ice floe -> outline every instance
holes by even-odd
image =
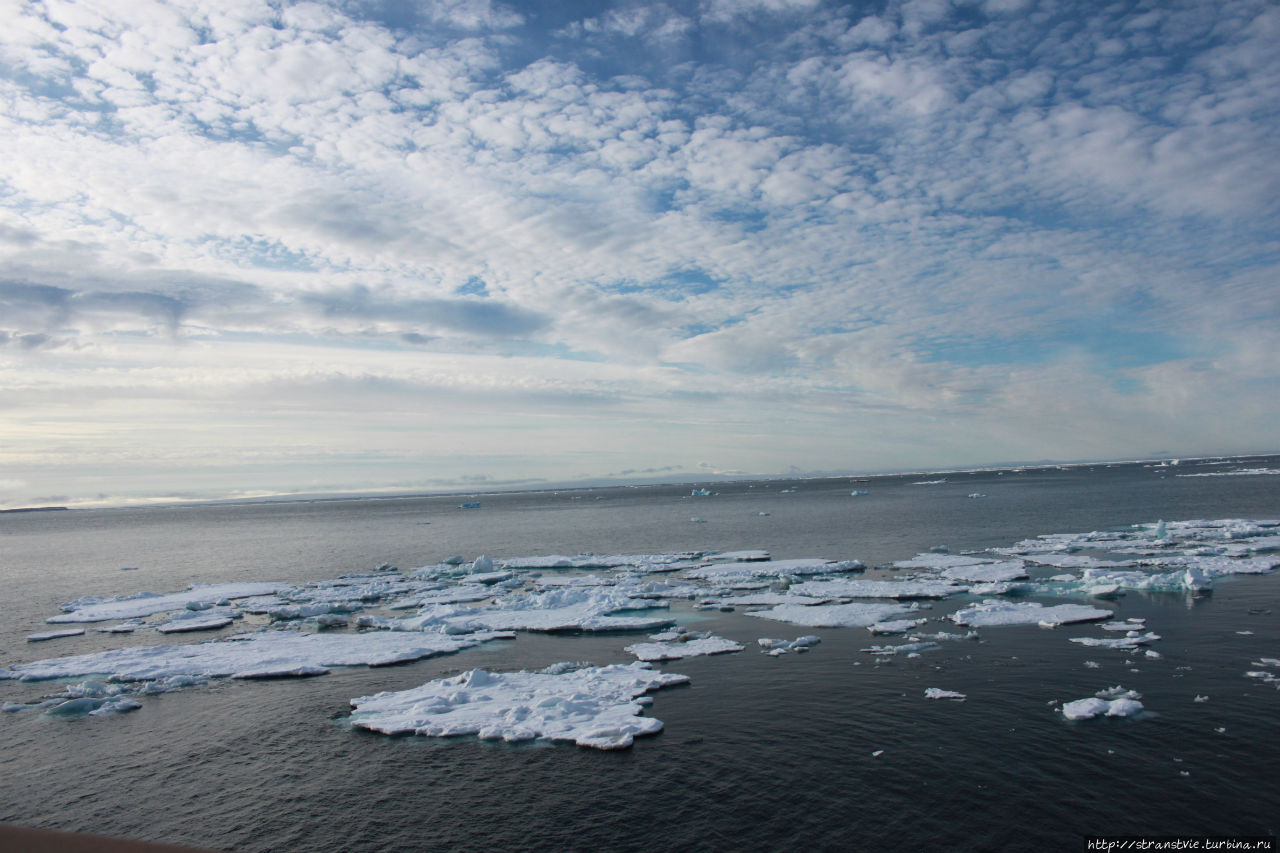
[[[674,631],[651,636],[656,642],[631,644],[623,650],[641,660],[653,662],[727,653],[738,652],[744,649],[743,644],[703,632],[686,632]]]
[[[894,580],[884,581],[859,579],[848,580],[808,581],[792,584],[789,589],[797,594],[826,600],[848,598],[929,599],[944,598],[967,591],[967,587],[957,585],[944,581],[908,580]]]
[[[61,605],[63,613],[45,620],[50,623],[74,623],[106,621],[144,617],[160,613],[188,609],[188,605],[214,604],[222,601],[271,594],[289,586],[282,583],[251,582],[204,585],[193,585],[183,592],[165,594],[147,593],[115,598],[89,596]]]
[[[861,571],[866,567],[860,560],[833,561],[819,558],[799,558],[782,560],[749,561],[709,565],[685,571],[683,576],[689,579],[716,582],[728,582],[739,579],[768,577],[791,578],[812,575]]]
[[[651,690],[689,682],[688,676],[655,671],[646,663],[638,661],[632,664],[577,668],[567,663],[536,672],[526,671],[499,673],[476,669],[448,678],[436,679],[416,688],[352,699],[351,724],[357,727],[388,734],[410,733],[438,737],[475,735],[482,739],[515,742],[541,739],[609,750],[630,747],[635,737],[658,733],[663,723],[656,718],[640,716],[645,705],[636,700]]]
[[[904,619],[879,622],[867,626],[869,631],[874,634],[901,634],[913,630],[928,621],[927,619]]]
[[[806,606],[798,605],[780,605],[768,610],[750,611],[746,615],[810,627],[864,627],[878,622],[887,621],[886,617],[911,612],[911,606],[902,604],[860,603]]]
[[[41,642],[68,637],[81,635],[85,634],[85,629],[81,628],[72,628],[40,632],[31,634],[26,637],[26,642]]]
[[[547,632],[578,631],[651,630],[671,624],[676,619],[666,614],[655,616],[635,616],[613,615],[618,612],[668,607],[665,601],[631,596],[629,587],[615,586],[599,588],[563,588],[528,594],[516,594],[500,599],[489,605],[476,606],[463,604],[426,607],[415,616],[392,621],[389,626],[399,630],[420,631],[442,631],[452,634],[489,630],[511,631],[516,630]]]
[[[792,652],[807,652],[811,647],[820,643],[820,638],[813,635],[805,635],[789,641],[775,638],[757,638],[757,643],[761,650],[772,656],[780,656]]]
[[[1088,647],[1107,648],[1130,651],[1134,650],[1139,646],[1160,640],[1161,636],[1151,632],[1143,634],[1136,631],[1131,631],[1125,637],[1113,638],[1092,638],[1088,637],[1070,638],[1071,642]]]
[[[330,666],[387,665],[453,652],[490,640],[511,636],[503,633],[475,633],[460,636],[411,632],[379,632],[348,634],[314,634],[289,631],[264,631],[196,644],[132,647],[13,665],[0,671],[0,680],[16,679],[24,682],[93,676],[119,682],[147,681],[182,676],[243,678],[318,674]]]
[[[1037,602],[1009,602],[993,600],[987,600],[982,603],[963,608],[951,614],[950,618],[958,624],[975,627],[1033,624],[1049,627],[1078,622],[1085,622],[1112,618],[1111,611],[1085,605],[1065,604],[1046,606]]]
[[[1141,698],[1139,693],[1118,686],[1101,691],[1093,697],[1064,703],[1060,711],[1067,720],[1085,720],[1100,716],[1131,716],[1143,710],[1143,704],[1137,700]]]
[[[924,692],[925,698],[932,699],[942,699],[958,701],[963,701],[967,698],[965,694],[954,691],[951,691],[938,688],[926,688]]]

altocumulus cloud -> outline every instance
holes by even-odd
[[[15,434],[36,445],[7,462],[32,466],[19,479],[40,484],[51,459],[71,472],[134,413],[155,426],[131,428],[170,467],[186,446],[193,394],[209,403],[199,422],[221,430],[224,464],[263,457],[259,428],[317,447],[306,464],[374,452],[453,480],[494,458],[498,480],[574,472],[664,471],[710,455],[738,471],[917,467],[1015,457],[1136,456],[1158,447],[1186,454],[1264,449],[1280,398],[1277,263],[1280,8],[1260,0],[1188,3],[893,0],[872,6],[811,0],[697,0],[593,5],[478,1],[250,3],[18,1],[0,10],[0,162],[6,163],[0,200],[0,385]],[[364,432],[353,401],[372,382],[395,420]],[[306,423],[279,391],[293,381],[329,389],[309,403]],[[303,463],[243,486],[288,488]],[[487,438],[506,403],[521,422]],[[424,389],[450,388],[447,417]]]

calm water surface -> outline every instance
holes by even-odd
[[[398,667],[337,670],[326,678],[260,683],[230,682],[144,699],[142,709],[124,716],[67,720],[29,712],[0,716],[0,821],[245,851],[588,850],[1076,850],[1085,834],[1277,834],[1280,814],[1280,691],[1242,675],[1259,656],[1280,657],[1280,574],[1222,580],[1210,597],[1130,594],[1106,605],[1162,634],[1159,660],[1070,644],[1067,638],[1097,631],[1024,627],[983,629],[981,642],[952,643],[914,659],[878,660],[859,650],[874,642],[864,629],[818,629],[823,642],[809,654],[771,658],[755,652],[754,639],[810,632],[734,613],[686,613],[683,622],[750,644],[747,652],[663,664],[692,678],[692,685],[657,692],[650,710],[667,728],[625,752],[374,735],[344,726],[349,699],[473,668],[520,669],[564,661],[629,662],[622,649],[642,634],[533,635]],[[1280,517],[1280,476],[1177,478],[1222,468],[1125,466],[948,475],[945,485],[912,485],[928,476],[712,485],[719,495],[692,499],[686,486],[513,494],[0,515],[0,665],[162,640],[152,632],[26,643],[63,601],[82,596],[177,590],[192,582],[325,579],[389,562],[406,569],[452,557],[765,548],[776,557],[858,558],[875,567],[944,544],[954,552],[1004,545],[1039,534],[1103,529],[1165,518]],[[1149,717],[1065,723],[1052,706],[1118,684],[1141,691]],[[56,688],[0,681],[0,699],[30,700]],[[962,691],[964,703],[923,700],[926,686]],[[462,500],[480,500],[479,510],[458,510]],[[936,616],[963,602],[935,605]]]

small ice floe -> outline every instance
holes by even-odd
[[[218,608],[204,611],[189,611],[176,614],[167,621],[156,626],[156,630],[161,633],[174,633],[191,632],[221,629],[231,624],[240,614],[227,608]]]
[[[944,484],[948,481],[944,478],[939,479],[913,482],[912,485],[939,485]]]
[[[1280,659],[1267,657],[1263,657],[1252,663],[1256,666],[1273,667],[1280,667]]]
[[[991,559],[962,555],[950,555],[944,547],[941,551],[920,553],[909,559],[897,561],[891,564],[892,568],[903,569],[945,570],[956,568],[970,567],[991,564],[997,562]]]
[[[1262,670],[1254,670],[1244,672],[1245,677],[1256,679],[1268,684],[1276,684],[1280,685],[1280,678],[1270,671]],[[1254,662],[1254,665],[1260,665],[1260,662]]]
[[[1070,623],[1094,621],[1110,618],[1113,614],[1108,610],[1077,604],[1065,604],[1046,606],[1036,602],[1008,602],[993,600],[987,600],[982,603],[963,608],[953,613],[949,617],[958,624],[975,627],[1039,624],[1044,627],[1054,627]]]
[[[751,549],[708,554],[704,559],[708,562],[761,562],[770,560],[770,554],[767,550]]]
[[[685,578],[716,583],[726,583],[741,579],[770,577],[781,578],[791,578],[809,575],[863,571],[866,565],[857,560],[833,561],[820,558],[800,558],[798,559],[755,561],[709,565],[683,572]]]
[[[628,748],[635,737],[654,734],[663,729],[661,720],[640,716],[644,706],[638,699],[651,690],[689,682],[689,676],[655,671],[646,663],[579,668],[565,663],[539,671],[496,673],[477,668],[454,677],[437,679],[410,690],[383,693],[352,699],[351,725],[387,734],[409,733],[438,737],[477,735],[480,739],[518,742],[539,739],[609,750]]]
[[[738,652],[744,649],[743,644],[704,632],[682,632],[672,631],[650,636],[658,642],[632,644],[623,649],[643,661],[653,662],[727,653]]]
[[[967,495],[968,498],[973,499],[978,499],[987,497],[987,495],[983,493],[974,492]]]
[[[886,750],[881,749],[871,752],[872,757],[878,757],[883,754]]]
[[[899,614],[911,612],[912,608],[905,604],[851,603],[844,604],[807,606],[795,605],[780,605],[768,610],[751,611],[745,615],[810,627],[865,627]]]
[[[963,701],[967,698],[966,694],[937,688],[927,688],[924,692],[925,698],[932,699],[942,699],[958,701]]]
[[[925,640],[914,640],[914,641],[893,645],[874,645],[859,650],[876,656],[906,655],[908,657],[918,657],[921,652],[937,650],[942,647],[937,642]]]
[[[1210,701],[1210,697],[1206,695],[1201,695],[1197,694],[1194,698],[1194,702],[1198,703],[1202,703]]]
[[[62,638],[74,636],[79,636],[85,634],[85,629],[81,628],[74,628],[70,629],[65,629],[34,633],[26,637],[26,642],[42,642]]]
[[[1091,660],[1087,660],[1083,662],[1083,667],[1091,669],[1096,669],[1100,668],[1100,664],[1098,662]]]
[[[991,584],[1001,583],[1028,578],[1028,574],[1024,563],[1020,560],[993,562],[947,567],[942,572],[942,577],[952,581],[964,581]]]
[[[1145,618],[1137,617],[1131,617],[1124,621],[1113,621],[1098,625],[1101,629],[1109,631],[1127,631],[1143,630],[1145,627]]]
[[[143,627],[145,623],[139,620],[129,620],[110,626],[99,627],[94,630],[101,633],[131,633]]]
[[[912,630],[927,622],[929,620],[923,619],[906,619],[878,622],[868,626],[868,630],[873,634],[881,635],[888,634],[902,634]]]
[[[710,496],[713,494],[710,489],[700,488],[696,488],[691,491],[691,496],[697,497],[704,496]]]
[[[792,584],[789,590],[793,593],[826,600],[844,598],[933,599],[944,598],[965,592],[967,587],[955,585],[949,582],[900,580],[883,581],[860,579],[849,580],[809,581]]]
[[[425,608],[415,616],[393,621],[390,627],[406,631],[443,631],[453,635],[483,630],[556,632],[561,631],[656,630],[676,621],[671,615],[639,616],[613,615],[619,611],[667,608],[666,601],[634,597],[630,593],[635,587],[629,583],[609,587],[555,588],[543,592],[514,594],[497,599],[491,604],[479,606],[460,604]]]
[[[811,647],[820,643],[820,638],[813,635],[805,635],[789,641],[783,639],[759,638],[757,643],[765,653],[774,656],[780,656],[792,652],[802,653],[808,651]]]
[[[851,491],[851,496],[868,496],[871,492],[860,490],[856,490]]]
[[[1100,691],[1093,697],[1064,703],[1061,710],[1064,717],[1069,720],[1084,720],[1103,715],[1108,716],[1131,716],[1143,710],[1143,705],[1139,700],[1142,694],[1117,686]]]
[[[160,594],[146,592],[131,596],[112,598],[89,596],[59,605],[64,613],[45,619],[50,623],[71,623],[94,622],[139,618],[161,613],[188,609],[189,604],[212,604],[222,600],[231,600],[275,593],[289,586],[282,583],[228,583],[209,585],[193,585],[183,592]]]
[[[1160,640],[1161,636],[1152,632],[1142,633],[1131,631],[1125,637],[1111,638],[1096,638],[1086,637],[1070,638],[1071,642],[1088,647],[1117,649],[1123,651],[1134,651],[1139,646]]]

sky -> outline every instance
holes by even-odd
[[[0,0],[0,506],[73,505],[321,492],[520,488],[593,479],[652,480],[952,468],[1006,462],[1232,454],[1280,450],[1280,6],[1266,0],[1089,3],[1029,0],[691,0],[664,2],[440,0],[218,0]]]

